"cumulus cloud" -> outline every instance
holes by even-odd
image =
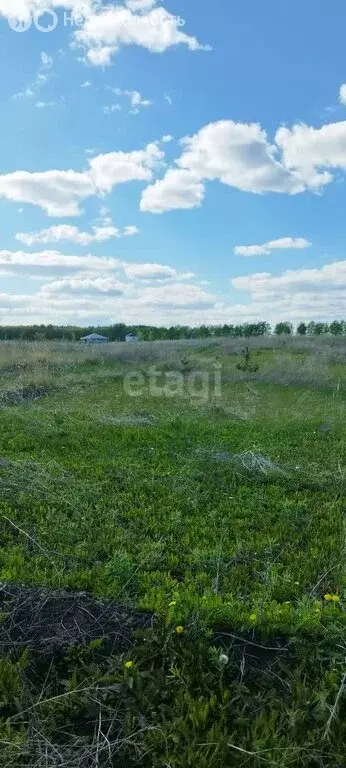
[[[75,216],[80,213],[79,202],[87,197],[96,193],[95,187],[91,177],[87,174],[70,170],[66,171],[52,170],[50,171],[38,172],[16,171],[12,173],[0,175],[0,197],[20,203],[29,203],[40,207],[50,216]]]
[[[66,255],[54,250],[46,250],[30,253],[23,251],[18,251],[0,250],[0,265],[15,267],[25,267],[58,268],[62,267],[66,269],[109,271],[120,267],[122,263],[118,260],[113,258],[110,259],[97,257],[91,254],[86,256]]]
[[[162,306],[167,307],[204,308],[213,307],[217,301],[216,297],[203,291],[203,289],[198,286],[190,284],[173,283],[169,283],[162,286],[156,286],[145,288],[137,298],[139,305]]]
[[[241,190],[258,193],[269,192],[284,192],[293,194],[303,190],[301,180],[298,175],[290,172],[276,159],[276,148],[268,142],[267,134],[258,123],[249,124],[237,123],[230,120],[222,120],[204,127],[194,136],[183,139],[181,143],[184,148],[183,154],[177,164],[182,168],[188,169],[201,179],[213,180],[218,179],[223,183],[237,188]]]
[[[119,238],[127,236],[133,236],[140,231],[134,226],[128,226],[122,231],[112,225],[102,226],[92,226],[92,232],[86,232],[80,231],[78,227],[66,224],[62,224],[43,229],[38,232],[20,233],[16,233],[16,239],[29,247],[40,242],[44,244],[65,241],[69,241],[84,246],[90,245],[92,243],[97,243],[104,242],[113,238]]]
[[[272,240],[267,242],[262,245],[246,245],[236,246],[233,252],[237,255],[248,257],[252,256],[267,255],[271,254],[274,250],[283,250],[304,249],[310,247],[311,243],[304,238],[299,238],[286,237],[275,240]]]
[[[129,98],[132,109],[129,111],[133,114],[138,114],[141,108],[148,107],[152,105],[151,101],[147,99],[144,99],[142,95],[137,90],[131,91],[127,90],[123,93]]]
[[[334,178],[331,168],[346,171],[346,122],[330,123],[317,129],[304,125],[295,125],[291,128],[282,127],[277,131],[274,143],[270,143],[266,133],[257,123],[247,124],[223,120],[203,126],[195,135],[181,139],[182,152],[174,167],[168,169],[163,177],[151,184],[143,191],[140,206],[141,210],[157,213],[174,209],[188,209],[200,206],[204,198],[206,182],[216,181],[242,191],[257,194],[269,193],[296,194],[306,191],[318,192]],[[50,216],[78,216],[81,201],[89,196],[109,194],[115,185],[131,181],[152,182],[156,172],[162,167],[165,156],[159,141],[153,141],[142,149],[129,152],[115,151],[88,158],[88,169],[82,171],[68,170],[52,170],[40,172],[17,171],[0,175],[0,196],[14,201],[31,203],[39,206]],[[133,101],[142,99],[138,91],[127,91]]]
[[[204,198],[205,188],[203,184],[196,175],[188,170],[180,169],[169,169],[162,180],[158,180],[154,184],[147,187],[142,194],[140,204],[140,210],[144,212],[161,213],[165,211],[176,209],[192,209],[200,206]]]
[[[111,275],[116,271],[122,270],[125,276],[131,281],[162,282],[174,280],[176,284],[180,281],[186,281],[196,276],[190,271],[180,272],[170,266],[157,263],[131,263],[115,258],[98,257],[92,254],[83,256],[75,255],[66,255],[56,250],[44,250],[35,252],[0,250],[0,269],[6,266],[6,275],[18,274],[18,272],[8,272],[8,268],[19,270],[31,268],[40,268],[40,279],[44,279],[44,273],[54,268],[56,270],[61,268],[79,273],[73,277],[95,279],[101,273],[104,278],[107,272]]]
[[[114,2],[110,6],[101,0],[49,0],[48,7],[46,0],[0,0],[0,16],[10,20],[18,19],[29,23],[33,15],[48,10],[63,9],[78,21],[78,30],[73,33],[74,41],[71,47],[82,46],[86,49],[85,61],[93,66],[105,67],[111,64],[114,55],[123,45],[138,45],[154,53],[161,53],[173,46],[182,45],[193,51],[200,49],[209,50],[210,46],[204,46],[194,37],[183,32],[184,20],[161,7],[156,7],[158,0],[123,0],[123,4]]]
[[[136,12],[139,11],[145,11],[150,9],[155,6],[158,2],[158,0],[126,0],[125,5],[131,10]]]
[[[37,293],[28,295],[1,294],[0,299],[0,311],[3,323],[45,323],[52,322],[89,324],[93,322],[111,323],[120,318],[123,322],[171,325],[182,323],[191,325],[248,322],[266,319],[274,323],[283,318],[295,321],[303,319],[331,320],[344,315],[345,305],[346,261],[327,265],[318,270],[294,270],[275,276],[268,273],[236,278],[232,281],[235,294],[228,303],[218,301],[216,296],[206,292],[199,285],[183,285],[175,280],[149,285],[136,282],[122,283],[108,273],[94,274],[90,270],[68,277],[56,278],[41,286]],[[250,300],[242,303],[236,301],[237,290],[251,292]]]
[[[152,7],[154,3],[143,5],[141,9],[137,3],[135,8],[118,5],[113,5],[109,7],[101,7],[100,11],[88,15],[82,27],[75,34],[75,41],[87,48],[87,58],[90,63],[96,65],[106,65],[110,63],[113,55],[122,45],[137,45],[145,48],[153,53],[162,53],[172,46],[183,45],[193,51],[206,48],[194,37],[189,35],[182,31],[183,22],[179,17],[172,14],[163,8]]]
[[[223,120],[205,126],[196,134],[182,140],[183,154],[177,161],[178,169],[169,169],[164,178],[144,191],[142,196],[141,209],[154,212],[160,212],[174,208],[191,208],[199,206],[204,196],[204,186],[202,182],[216,180],[240,190],[255,193],[273,192],[293,194],[303,191],[304,186],[298,174],[287,170],[276,157],[277,149],[268,142],[266,132],[257,124],[236,123],[230,120]]]
[[[325,124],[320,128],[316,128],[303,124],[294,125],[292,128],[282,127],[277,131],[275,139],[278,146],[282,152],[282,158],[285,165],[291,172],[299,173],[306,188],[317,191],[333,180],[333,174],[328,170],[322,169],[346,169],[346,121]]]
[[[290,295],[301,293],[307,294],[310,293],[315,294],[319,291],[329,293],[332,291],[340,292],[343,297],[345,310],[346,308],[346,260],[325,265],[319,269],[307,269],[287,270],[278,276],[274,276],[269,273],[256,273],[245,276],[234,278],[231,283],[236,289],[250,292],[257,297],[263,297],[274,296],[286,298]]]
[[[87,60],[91,65],[99,67],[103,67],[110,66],[112,62],[112,58],[115,51],[115,48],[111,46],[100,46],[102,47],[88,49],[86,56]]]
[[[155,213],[176,208],[197,207],[201,201],[201,192],[186,203],[185,188],[190,177],[200,184],[215,180],[245,192],[259,194],[268,193],[297,194],[306,191],[318,192],[335,178],[330,169],[346,170],[346,121],[327,124],[318,129],[302,124],[279,128],[271,144],[266,133],[258,123],[247,124],[234,122],[230,120],[222,120],[203,127],[194,135],[181,140],[183,152],[175,164],[186,173],[179,177],[176,168],[168,169],[165,176],[143,192],[141,208]]]
[[[340,87],[339,96],[339,100],[341,104],[346,105],[346,84],[342,84]]]
[[[154,167],[159,166],[165,154],[159,147],[156,142],[148,144],[144,149],[131,152],[113,152],[105,154],[100,154],[88,160],[89,169],[82,172],[71,170],[65,171],[55,170],[40,172],[16,171],[12,173],[0,175],[0,196],[13,201],[32,204],[40,207],[50,216],[60,217],[67,216],[77,216],[80,212],[80,202],[90,196],[111,192],[113,187],[117,184],[133,181],[147,181],[152,179]]]
[[[189,279],[195,276],[192,272],[183,273],[179,274],[174,268],[168,266],[155,263],[144,263],[142,264],[124,264],[124,271],[128,278],[140,280],[154,280],[181,279]]]
[[[75,277],[72,278],[57,280],[44,285],[41,289],[42,293],[48,294],[55,293],[79,293],[83,295],[87,295],[95,293],[108,294],[115,296],[122,296],[126,290],[127,286],[119,281],[111,277],[81,278]]]
[[[153,173],[153,169],[159,166],[164,157],[164,152],[159,148],[158,143],[154,142],[147,145],[146,149],[129,152],[113,152],[98,155],[89,160],[90,169],[89,176],[96,188],[100,191],[109,193],[116,184],[132,181],[142,181],[151,180]]]

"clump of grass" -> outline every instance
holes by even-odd
[[[247,374],[251,373],[255,373],[258,369],[258,365],[252,362],[250,348],[247,346],[241,349],[242,361],[236,365],[237,369]]]
[[[191,360],[186,357],[182,357],[184,358],[181,361],[181,369],[183,374],[186,375],[192,370]]]
[[[127,413],[129,414],[105,415],[100,417],[100,423],[107,425],[134,426],[152,426],[156,424],[156,419],[153,415],[145,413]]]

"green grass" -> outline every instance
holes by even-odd
[[[155,615],[154,629],[139,637],[131,654],[132,669],[123,666],[127,657],[106,654],[98,647],[71,650],[64,659],[37,662],[30,654],[12,649],[2,653],[0,670],[0,753],[5,766],[143,766],[147,768],[224,768],[236,766],[328,766],[343,766],[345,696],[342,683],[345,671],[344,530],[346,443],[344,350],[329,348],[324,339],[320,350],[311,347],[254,348],[258,371],[248,378],[236,370],[240,345],[143,345],[127,357],[117,344],[105,350],[77,350],[61,346],[22,345],[20,370],[15,345],[0,353],[2,391],[35,385],[48,387],[46,398],[0,409],[0,581],[88,590],[94,595],[152,611]],[[151,363],[165,371],[178,369],[184,356],[195,369],[213,372],[215,363],[222,363],[222,397],[216,397],[212,385],[208,396],[151,396],[146,385],[138,398],[124,392],[123,375],[139,369],[146,383]]]

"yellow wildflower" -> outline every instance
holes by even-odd
[[[324,599],[328,602],[332,602],[336,603],[340,602],[340,598],[339,596],[335,594],[330,594],[328,593],[324,595]]]
[[[130,660],[128,661],[126,661],[124,665],[126,669],[132,669],[134,665],[134,662]]]
[[[180,625],[176,627],[175,632],[178,634],[183,634],[184,632],[184,627]]]

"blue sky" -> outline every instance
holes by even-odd
[[[346,103],[345,4],[335,0],[332,11],[322,0],[288,3],[217,0],[122,0],[118,2],[91,0],[0,0],[0,52],[3,76],[0,85],[2,124],[0,195],[2,241],[0,245],[0,323],[134,323],[187,324],[315,319],[330,320],[346,316],[345,295],[346,282],[345,237]],[[28,29],[18,32],[20,20]]]

